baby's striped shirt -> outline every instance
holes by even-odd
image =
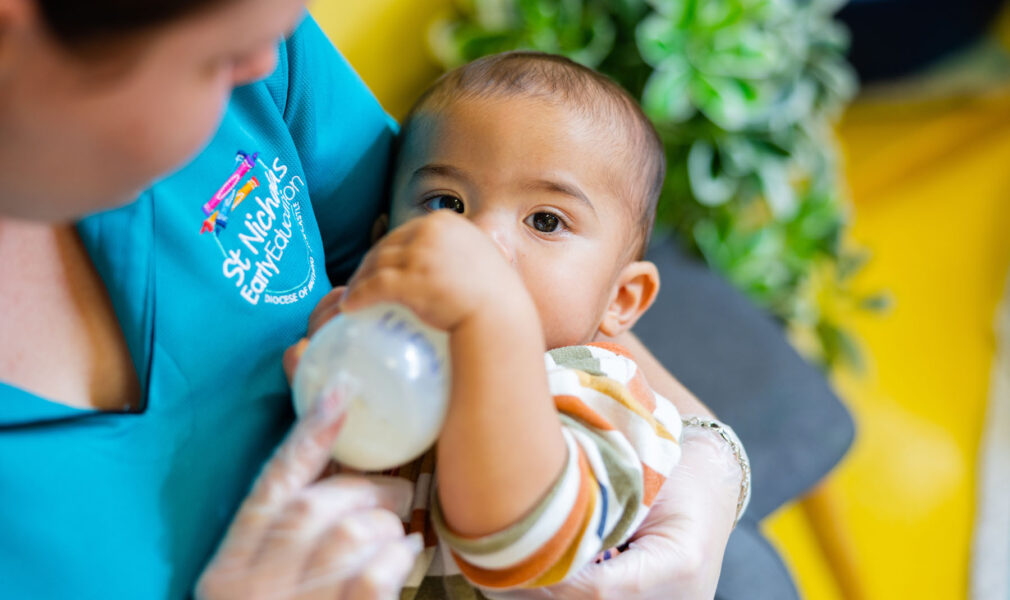
[[[435,471],[433,452],[395,473],[415,481],[414,509],[407,522],[408,531],[424,533],[426,547],[408,580],[400,600],[426,600],[430,598],[495,598],[508,589],[553,585],[599,558],[615,554],[642,523],[669,472],[679,460],[681,423],[676,407],[650,389],[642,373],[625,348],[612,344],[595,343],[552,350],[544,355],[550,390],[561,418],[568,456],[564,470],[540,503],[521,521],[500,532],[474,539],[456,535],[444,523],[432,485]]]

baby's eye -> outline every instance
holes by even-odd
[[[464,213],[465,207],[463,201],[457,197],[445,194],[441,194],[430,198],[424,201],[423,206],[430,211],[443,210],[452,210],[460,214]]]
[[[564,224],[559,216],[548,212],[538,212],[526,218],[526,224],[543,233],[558,233],[564,226]]]

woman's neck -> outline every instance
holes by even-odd
[[[140,392],[136,373],[106,290],[82,244],[73,226],[41,224],[0,218],[0,328],[4,342],[0,346],[0,380],[53,401],[78,407],[102,410],[121,410],[139,406]]]

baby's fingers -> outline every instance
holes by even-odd
[[[288,348],[285,352],[282,359],[282,365],[289,384],[293,384],[295,374],[299,362],[302,355],[309,344],[309,338],[303,338],[296,343]]]
[[[342,310],[348,312],[361,309],[382,302],[396,302],[412,307],[416,288],[411,287],[408,274],[398,268],[386,267],[377,270],[351,284],[341,303]]]
[[[402,266],[404,259],[407,255],[409,247],[416,236],[415,232],[417,227],[416,221],[411,221],[392,231],[368,251],[347,284],[347,288],[353,288],[359,280],[369,277],[378,269],[390,266]]]
[[[340,302],[347,290],[347,286],[338,286],[333,289],[319,302],[310,315],[307,335],[310,339],[319,328],[334,317],[341,312],[340,307]]]

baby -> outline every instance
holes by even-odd
[[[484,58],[445,75],[418,102],[403,125],[392,188],[391,232],[370,251],[349,285],[341,309],[352,310],[382,301],[398,302],[412,309],[422,320],[449,333],[452,368],[450,410],[435,452],[397,471],[417,482],[414,513],[408,527],[425,533],[427,549],[408,582],[404,597],[475,597],[473,586],[492,598],[498,590],[551,585],[622,546],[642,522],[666,475],[679,459],[680,417],[671,403],[651,391],[627,350],[605,341],[628,331],[654,300],[659,287],[656,266],[643,260],[666,165],[658,136],[635,102],[615,82],[561,57],[517,51]]]

